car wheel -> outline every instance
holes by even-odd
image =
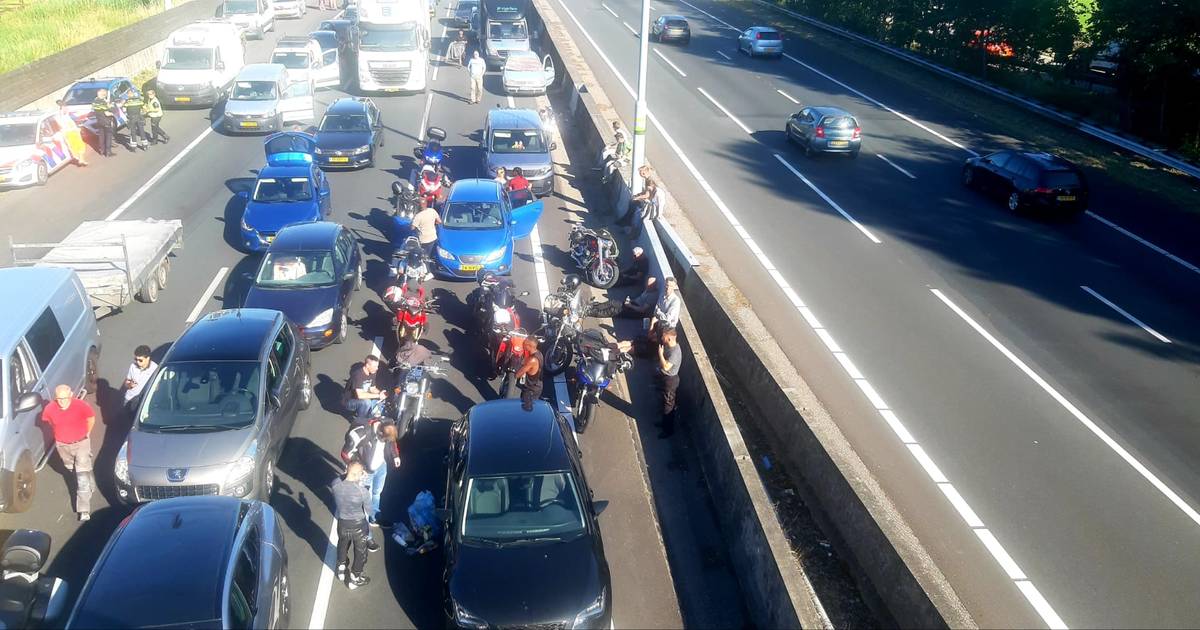
[[[1021,207],[1021,201],[1019,193],[1013,192],[1009,195],[1007,204],[1009,210],[1015,212],[1019,211]]]
[[[310,374],[306,371],[303,377],[301,386],[300,401],[299,405],[302,410],[308,409],[312,402],[313,392],[311,378]]]
[[[268,461],[265,466],[260,493],[260,501],[269,502],[274,486],[274,462]]]
[[[10,500],[6,510],[11,513],[19,513],[27,511],[32,505],[36,490],[36,473],[29,451],[24,451],[20,456],[12,473],[9,477],[10,483],[6,493]]]
[[[804,152],[805,156],[810,158],[814,156],[814,152],[810,141],[806,141],[804,145]]]
[[[364,272],[362,263],[360,262],[358,266],[356,271],[356,275],[354,285],[354,290],[359,290],[363,285],[363,274]]]
[[[84,384],[89,392],[96,392],[98,381],[98,360],[99,350],[93,346],[89,351],[85,366]]]
[[[690,36],[687,36],[682,42],[682,46],[686,46],[690,44]]]
[[[279,627],[289,627],[290,615],[291,608],[290,605],[290,589],[286,572],[281,576],[280,597],[280,612],[279,619],[280,623]]]
[[[48,167],[44,161],[39,161],[37,166],[36,181],[36,186],[44,186],[48,180]]]
[[[785,138],[788,143],[792,143],[793,139],[792,132],[790,124],[785,124],[784,133],[785,131]]]
[[[962,182],[965,187],[970,188],[974,188],[975,182],[974,169],[969,166],[964,166],[962,173]]]
[[[348,337],[348,319],[344,310],[339,319],[338,328],[334,342],[334,343],[339,344],[343,343]]]

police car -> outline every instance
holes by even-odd
[[[95,124],[92,114],[92,104],[100,89],[108,89],[110,101],[114,102],[140,94],[129,77],[107,77],[105,78],[91,78],[74,83],[64,94],[63,99],[68,111],[79,126],[87,133],[95,134]],[[114,131],[123,128],[126,123],[126,118],[122,109],[114,106],[113,111],[115,122]]]
[[[58,170],[72,160],[65,138],[60,134],[52,112],[23,111],[19,112],[0,114],[0,188],[45,184],[50,174]]]

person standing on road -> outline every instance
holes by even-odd
[[[525,360],[514,376],[519,381],[524,376],[521,395],[522,407],[525,411],[532,411],[534,401],[541,397],[543,385],[542,372],[543,356],[538,347],[537,341],[530,336],[524,341]]]
[[[470,78],[470,103],[475,104],[479,103],[482,97],[483,91],[483,80],[487,67],[486,63],[476,49],[467,65]]]
[[[530,184],[527,178],[524,177],[522,167],[513,167],[513,175],[508,181],[505,186],[506,190],[510,191],[524,190],[529,188]]]
[[[92,105],[93,117],[95,121],[98,138],[98,150],[101,155],[107,157],[113,157],[112,146],[115,123],[112,110],[112,105],[108,97],[108,90],[103,88],[98,90]]]
[[[668,327],[662,332],[660,344],[658,348],[658,361],[657,378],[662,404],[662,420],[658,425],[661,429],[658,438],[663,439],[669,438],[674,433],[677,413],[677,405],[676,394],[680,379],[679,375],[682,358],[682,350],[678,342],[676,328]]]
[[[370,419],[367,424],[355,425],[347,431],[342,452],[343,461],[350,463],[357,463],[362,466],[364,474],[362,481],[370,496],[370,506],[367,512],[367,519],[370,525],[377,526],[377,519],[380,509],[382,493],[386,482],[389,461],[397,467],[401,464],[397,445],[398,431],[394,422],[375,419]]]
[[[421,208],[412,219],[412,228],[416,233],[424,256],[427,261],[431,261],[438,238],[436,226],[442,223],[440,215],[436,209],[428,206],[423,197],[419,202]]]
[[[54,400],[43,409],[41,421],[51,427],[56,449],[66,469],[74,473],[76,478],[76,507],[81,523],[90,520],[90,502],[94,487],[93,458],[90,441],[90,436],[95,424],[95,412],[87,402],[75,397],[70,386],[63,384],[54,389]]]
[[[156,90],[150,89],[147,93],[146,101],[144,111],[145,116],[149,119],[151,129],[149,141],[153,144],[157,144],[160,136],[164,144],[169,143],[169,135],[160,127],[164,112],[161,103],[156,94]]]
[[[129,367],[123,384],[124,390],[124,407],[131,418],[136,412],[146,385],[159,367],[151,358],[151,348],[146,345],[140,345],[135,349],[133,362]]]
[[[352,369],[343,396],[343,407],[351,414],[353,419],[369,419],[375,412],[386,396],[375,384],[375,379],[378,369],[380,359],[374,355],[368,355],[359,367]]]
[[[494,180],[503,188],[507,187],[508,180],[506,168],[502,167],[497,167],[495,171]]]
[[[149,147],[149,141],[145,129],[145,122],[143,114],[143,110],[145,103],[141,95],[134,90],[122,103],[127,119],[127,125],[130,135],[130,148],[139,147],[144,151]]]
[[[369,496],[362,482],[364,472],[361,463],[353,462],[348,465],[345,475],[334,482],[331,488],[335,506],[335,516],[337,520],[337,577],[352,590],[368,584],[371,580],[363,574],[369,549],[367,511]],[[352,550],[354,560],[349,559]]]

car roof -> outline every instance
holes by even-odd
[[[810,108],[811,110],[823,116],[844,116],[855,117],[850,112],[834,106],[815,106]]]
[[[74,627],[140,627],[174,625],[211,621],[222,617],[221,605],[226,571],[246,503],[230,497],[206,496],[173,498],[144,505],[125,520],[114,534],[94,568],[71,618]]]
[[[541,128],[541,120],[537,112],[531,109],[501,108],[495,108],[488,111],[488,127],[492,129],[518,129]]]
[[[1058,156],[1045,152],[1031,152],[1019,151],[1018,154],[1035,163],[1044,170],[1068,170],[1072,171],[1076,170],[1075,165],[1067,160]]]
[[[274,240],[270,246],[269,251],[324,251],[332,248],[341,228],[340,224],[327,221],[315,221],[288,225],[278,231]]]
[[[114,85],[121,80],[128,80],[132,84],[132,80],[127,77],[105,77],[101,78],[91,78],[74,82],[71,87],[101,87],[108,88]]]
[[[54,113],[48,110],[36,111],[25,110],[23,111],[0,113],[0,125],[15,124],[36,123]]]
[[[73,273],[71,269],[59,267],[18,267],[0,268],[0,303],[5,304],[4,320],[11,323],[18,323],[23,326],[32,321],[46,308],[63,283],[67,282]],[[0,339],[24,334],[24,328],[18,330],[11,324],[2,327]],[[7,344],[0,344],[0,348],[8,348]]]
[[[236,361],[259,360],[264,347],[270,343],[270,334],[274,331],[277,321],[284,316],[280,312],[266,309],[243,308],[221,310],[208,314],[191,325],[169,349],[164,362],[209,361]]]
[[[556,415],[549,403],[539,400],[534,402],[533,411],[524,411],[520,399],[499,399],[476,404],[468,413],[468,439],[467,474],[471,476],[568,470],[572,467],[563,434],[557,425]]]
[[[333,102],[326,110],[326,114],[332,113],[341,114],[365,113],[367,106],[367,99],[362,97],[342,97]]]
[[[276,166],[268,165],[259,170],[258,179],[269,178],[286,178],[301,177],[310,178],[311,174],[311,164],[303,164],[299,165],[292,165]]]
[[[254,64],[246,64],[238,73],[236,80],[243,81],[268,80],[275,80],[281,75],[286,73],[286,68],[282,64],[260,63]]]
[[[499,201],[501,193],[500,184],[493,179],[464,179],[454,182],[449,193],[447,201],[466,202]]]

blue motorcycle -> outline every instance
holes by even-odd
[[[575,338],[576,369],[575,376],[576,385],[575,397],[572,403],[572,411],[575,417],[576,432],[582,434],[594,417],[601,393],[606,390],[614,378],[632,367],[632,361],[628,343],[612,342],[604,331],[596,329],[587,329]]]

